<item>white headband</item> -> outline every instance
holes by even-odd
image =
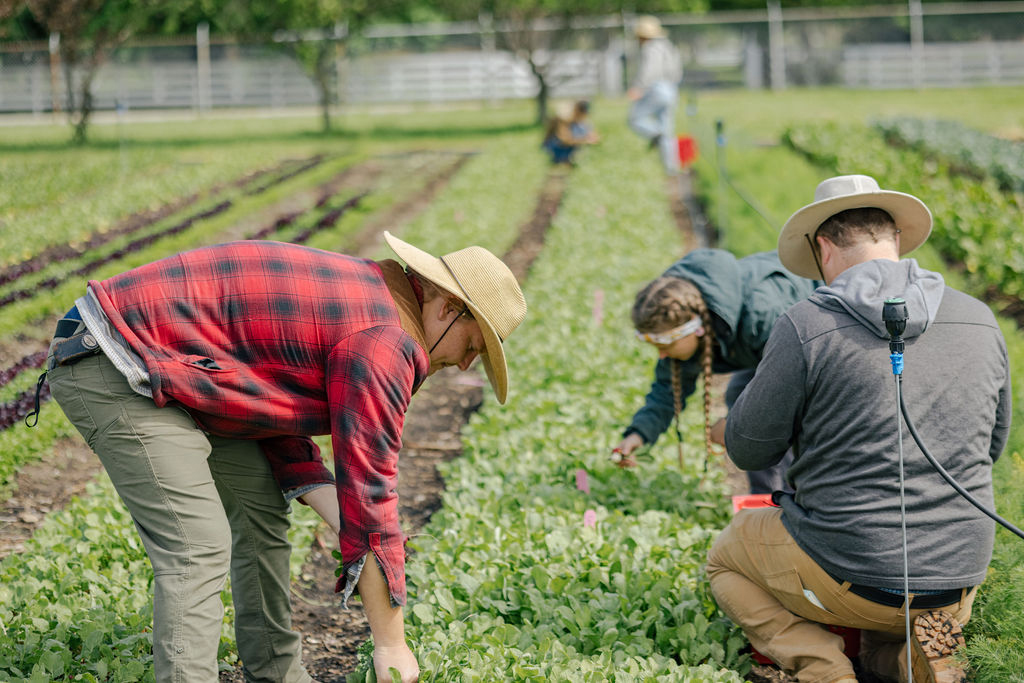
[[[695,333],[699,334],[703,333],[703,324],[700,316],[696,316],[679,327],[660,333],[645,333],[637,331],[636,335],[638,339],[654,344],[667,345]]]

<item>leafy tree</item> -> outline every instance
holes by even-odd
[[[22,8],[24,4],[24,0],[0,0],[0,22],[5,21],[19,12]]]
[[[45,39],[45,34],[32,17],[27,8],[26,0],[0,0],[0,38],[7,40],[13,40],[20,41]]]
[[[72,141],[79,144],[86,142],[88,124],[93,108],[92,85],[96,75],[109,54],[147,24],[153,14],[162,10],[170,0],[25,0],[24,5],[28,7],[34,19],[47,34],[59,34],[59,53],[65,77],[66,98],[69,121],[73,127]]]

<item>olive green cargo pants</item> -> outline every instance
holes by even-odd
[[[311,680],[301,664],[301,635],[291,630],[288,525],[288,506],[256,441],[222,439],[203,433],[185,411],[175,407],[158,408],[152,400],[133,391],[125,379],[104,354],[97,354],[48,372],[52,396],[98,456],[133,518],[154,570],[154,611],[153,644],[155,674],[157,682],[212,683],[218,680],[218,650],[223,617],[221,594],[230,567],[237,645],[247,681],[305,683]]]

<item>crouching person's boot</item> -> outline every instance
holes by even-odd
[[[913,683],[966,683],[967,679],[964,670],[954,658],[954,652],[965,644],[960,623],[950,613],[940,610],[933,610],[916,616],[913,624],[911,665],[913,669]]]

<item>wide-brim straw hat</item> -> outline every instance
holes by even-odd
[[[890,214],[899,232],[899,256],[911,252],[925,242],[932,229],[932,214],[921,200],[909,194],[881,189],[874,178],[864,175],[843,175],[824,180],[815,189],[814,202],[801,208],[790,217],[781,230],[778,243],[778,255],[783,265],[792,272],[803,277],[814,279],[822,277],[812,247],[815,242],[815,233],[822,223],[832,216],[846,210],[860,208],[879,208]]]
[[[575,105],[570,102],[559,102],[554,107],[554,115],[557,120],[568,123],[574,119],[575,115]]]
[[[507,265],[485,248],[470,246],[438,258],[384,231],[384,238],[390,248],[414,271],[442,289],[463,301],[478,323],[483,336],[485,348],[480,355],[487,375],[499,403],[505,403],[508,390],[508,373],[506,359],[502,343],[523,320],[527,309],[525,299],[516,279]]]
[[[646,39],[652,39],[665,37],[666,33],[660,22],[656,17],[650,16],[641,16],[636,19],[633,28],[634,34],[637,38]]]

